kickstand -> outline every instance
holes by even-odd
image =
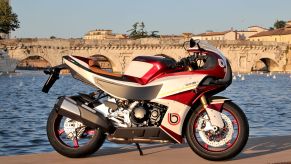
[[[135,143],[140,154],[140,156],[143,156],[143,152],[140,147],[139,143]]]

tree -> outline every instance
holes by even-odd
[[[2,33],[9,34],[10,31],[15,31],[16,29],[20,27],[17,14],[13,13],[12,10],[12,9],[7,0],[0,0],[0,32]]]
[[[139,23],[137,22],[132,25],[132,29],[131,29],[126,32],[131,32],[129,35],[130,38],[135,38],[138,34],[137,28]]]
[[[274,24],[274,27],[275,29],[284,28],[286,24],[286,22],[282,20],[279,21],[278,19]]]
[[[135,25],[134,23],[132,27],[134,27],[126,32],[130,32],[129,37],[129,38],[134,39],[144,38],[149,37],[160,37],[155,33],[158,33],[158,31],[151,31],[150,35],[147,34],[149,33],[145,30],[145,26],[144,22],[138,23],[140,22],[136,22]]]
[[[145,26],[144,22],[141,22],[139,26],[140,28],[139,33],[140,31],[140,36],[142,37],[146,37],[147,36],[147,32],[144,30]]]

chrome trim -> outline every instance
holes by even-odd
[[[93,112],[91,113],[96,113],[96,110],[92,109],[89,107],[83,104],[80,106],[88,110],[89,111]]]

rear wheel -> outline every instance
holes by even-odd
[[[50,114],[47,123],[47,133],[48,139],[50,143],[56,151],[63,155],[68,157],[75,158],[87,156],[97,151],[101,147],[104,142],[106,136],[105,135],[100,128],[96,129],[92,129],[85,126],[80,122],[71,119],[58,114],[54,109]]]
[[[186,130],[186,138],[188,143],[193,151],[200,156],[206,159],[215,161],[220,160],[224,160],[229,159],[239,154],[246,144],[247,140],[248,140],[249,130],[248,122],[246,117],[242,110],[235,104],[230,101],[224,103],[221,115],[224,122],[224,128],[214,128],[212,127],[207,114],[205,110],[201,106],[197,110],[193,112],[188,122]]]

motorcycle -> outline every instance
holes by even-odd
[[[135,143],[142,156],[142,151],[138,143],[184,143],[185,139],[193,151],[200,156],[208,160],[224,160],[232,158],[241,152],[248,140],[249,128],[247,119],[241,108],[231,100],[227,98],[214,95],[226,89],[232,82],[232,72],[229,62],[219,50],[206,42],[191,39],[183,44],[189,55],[177,62],[172,58],[165,56],[137,56],[131,61],[123,74],[112,73],[102,69],[96,60],[79,56],[63,56],[63,64],[44,70],[46,74],[50,75],[43,88],[43,92],[47,93],[58,78],[62,69],[69,69],[74,78],[94,87],[97,91],[87,94],[82,93],[72,96],[60,96],[48,118],[47,125],[47,133],[49,142],[56,151],[65,156],[75,158],[87,156],[97,151],[102,145],[106,139],[111,142],[123,144]]]

